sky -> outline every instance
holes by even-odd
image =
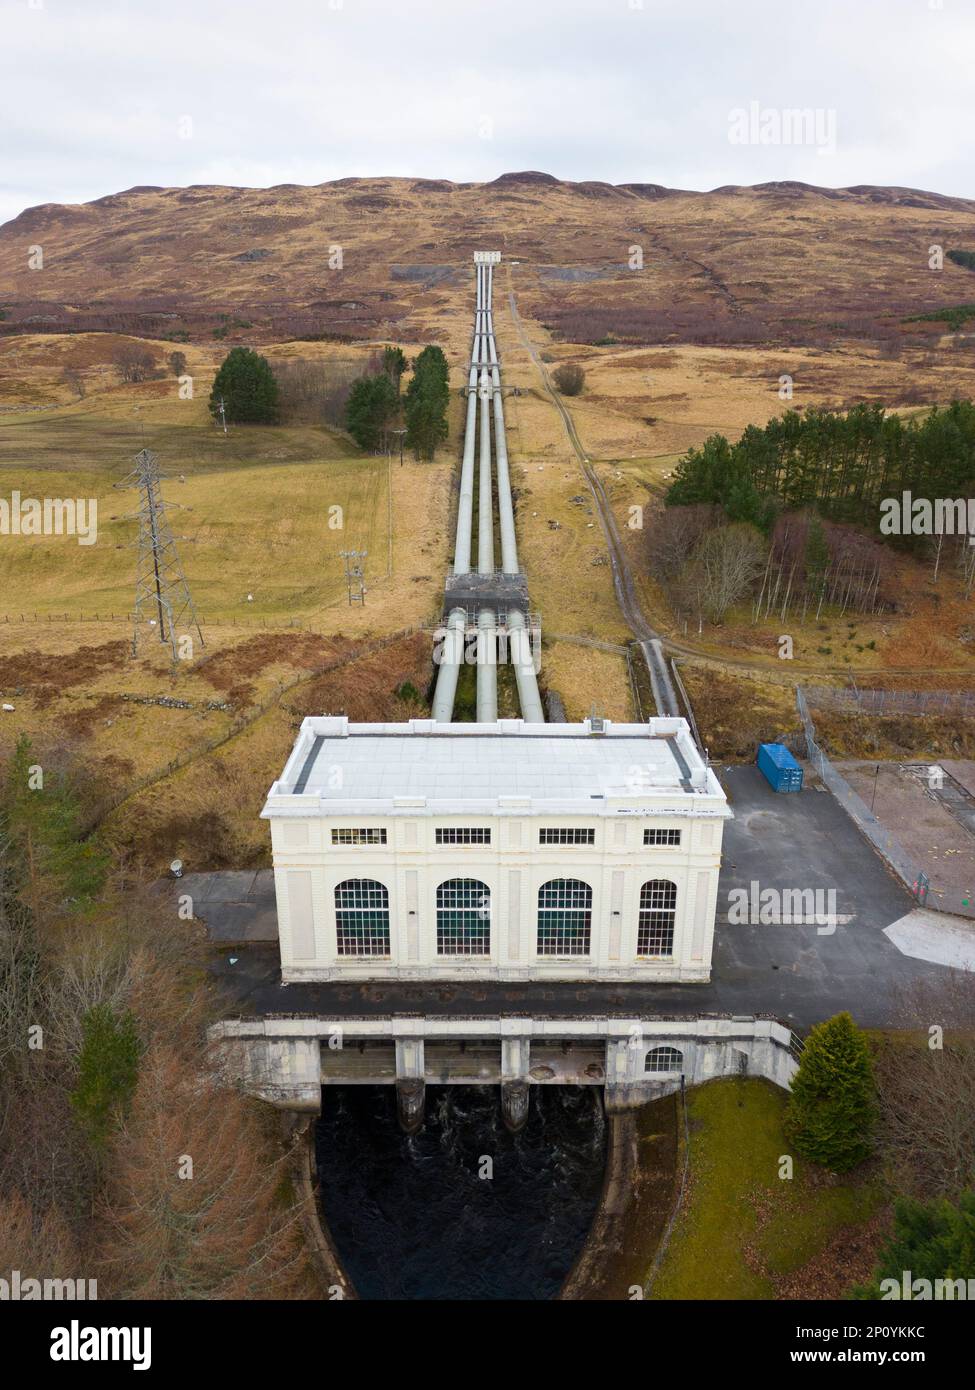
[[[790,178],[819,185],[892,184],[975,198],[975,0],[467,0],[0,0],[0,223],[41,202],[82,202],[138,185],[321,183],[339,177],[395,175],[486,181],[511,170],[539,169],[565,179],[656,183],[693,190]]]

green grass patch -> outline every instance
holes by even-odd
[[[0,537],[0,613],[109,614],[129,611],[134,587],[137,493],[115,486],[133,469],[133,456],[144,444],[158,454],[165,474],[163,494],[198,611],[205,617],[235,613],[279,618],[312,611],[345,593],[342,548],[366,549],[371,557],[385,557],[387,541],[386,460],[360,454],[342,438],[316,427],[236,427],[227,435],[209,425],[154,423],[143,432],[138,422],[90,414],[52,415],[6,423],[0,439],[0,496],[95,498],[98,504],[98,539],[94,545],[80,547],[74,537]],[[330,527],[330,518],[341,519],[342,529]]]
[[[775,1298],[775,1278],[793,1274],[821,1253],[836,1234],[871,1219],[885,1198],[877,1180],[853,1174],[837,1179],[794,1157],[793,1179],[779,1178],[781,1157],[791,1151],[782,1129],[787,1093],[759,1079],[727,1079],[688,1091],[688,1110],[691,1133],[689,1183],[683,1206],[653,1288],[653,1298],[759,1300]]]

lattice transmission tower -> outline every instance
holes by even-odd
[[[368,551],[348,550],[342,550],[339,555],[345,560],[345,575],[348,593],[348,601],[350,605],[357,603],[364,606],[366,590],[364,578],[364,561],[368,555]]]
[[[132,652],[137,653],[142,624],[155,622],[160,642],[171,644],[173,664],[178,661],[177,628],[182,625],[196,630],[201,646],[205,644],[187,581],[184,575],[162,498],[161,481],[166,475],[160,469],[157,455],[144,448],[135,457],[135,469],[116,486],[123,488],[138,488],[140,494],[139,509],[130,519],[138,519],[139,527]]]

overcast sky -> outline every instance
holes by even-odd
[[[481,181],[511,170],[540,169],[568,179],[655,182],[688,189],[789,178],[833,186],[868,183],[910,186],[975,197],[975,0],[467,0],[0,0],[0,222],[41,202],[81,202],[136,185],[317,183],[348,175],[407,175]],[[776,125],[787,107],[819,113],[802,138]]]

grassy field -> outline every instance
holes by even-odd
[[[343,593],[341,548],[366,549],[380,577],[388,567],[388,483],[386,460],[359,454],[322,429],[237,427],[227,437],[207,423],[150,421],[143,437],[169,475],[162,490],[198,611],[204,615],[297,616],[314,611]],[[133,591],[136,491],[118,490],[143,439],[139,425],[112,417],[69,409],[4,419],[0,434],[0,495],[97,498],[98,542],[80,546],[73,537],[4,537],[0,550],[0,613],[30,611],[71,615],[130,611]],[[329,516],[341,517],[343,529],[329,529]]]
[[[791,1152],[781,1128],[787,1095],[763,1080],[728,1078],[689,1091],[690,1155],[689,1180],[681,1210],[651,1292],[654,1299],[718,1299],[839,1298],[871,1272],[885,1217],[885,1191],[871,1172],[835,1177],[796,1159],[793,1180],[779,1179],[780,1157]]]
[[[44,753],[66,747],[90,772],[93,797],[110,802],[186,757],[221,782],[224,812],[212,835],[195,838],[212,846],[214,862],[225,863],[238,849],[246,862],[260,855],[265,833],[255,809],[286,758],[296,720],[277,708],[293,686],[310,684],[324,667],[348,661],[348,680],[319,692],[325,707],[368,720],[391,698],[397,662],[391,660],[380,684],[352,658],[382,637],[437,620],[447,559],[453,449],[445,449],[435,463],[395,462],[362,454],[343,435],[315,426],[233,427],[226,436],[209,421],[205,399],[214,362],[187,349],[197,379],[197,399],[181,402],[172,379],[122,387],[94,379],[86,399],[39,410],[0,413],[0,496],[97,498],[98,542],[80,546],[74,536],[0,536],[0,692],[11,709],[0,714],[0,760],[23,733]],[[167,648],[147,623],[134,656],[131,651],[137,492],[117,490],[143,444],[157,452],[168,475],[163,487],[184,570],[203,624],[204,644],[172,671]],[[153,831],[198,797],[189,769],[183,769],[172,806],[158,781],[130,828],[121,814],[112,832],[140,856],[171,837]],[[19,347],[21,366],[52,391],[64,342],[52,339]],[[341,549],[366,550],[366,605],[348,606]],[[424,660],[412,652],[403,669],[422,693],[432,674],[429,637],[423,636]],[[215,764],[207,749],[233,732],[238,765],[223,775],[230,758]],[[105,360],[110,343],[86,348]]]
[[[621,643],[630,636],[617,605],[600,524],[589,488],[562,424],[508,312],[508,290],[516,291],[524,330],[551,370],[560,362],[578,361],[588,374],[583,394],[567,402],[583,445],[600,476],[628,552],[645,614],[661,633],[704,657],[767,673],[774,683],[873,674],[864,684],[887,684],[901,672],[916,672],[916,684],[952,685],[952,678],[975,678],[975,644],[971,640],[975,609],[963,597],[958,577],[945,569],[935,584],[928,566],[891,551],[888,562],[898,599],[897,611],[869,617],[825,610],[819,620],[774,614],[754,624],[748,604],[730,612],[721,626],[679,620],[666,596],[649,577],[646,534],[629,526],[633,507],[643,508],[644,520],[660,505],[680,455],[715,431],[735,440],[749,423],[763,424],[792,405],[837,407],[860,400],[876,400],[911,413],[919,389],[932,402],[975,393],[975,365],[956,355],[912,347],[893,359],[879,355],[873,346],[839,342],[831,349],[583,347],[559,342],[524,310],[523,271],[504,266],[495,322],[505,362],[506,380],[518,390],[506,400],[521,552],[534,599],[547,630]],[[625,670],[620,666],[600,689],[600,698],[618,710],[628,699]],[[570,675],[562,695],[588,709],[587,690]],[[779,376],[792,375],[796,392],[791,403],[778,399]],[[778,640],[784,631],[793,638],[793,661],[780,661]]]

